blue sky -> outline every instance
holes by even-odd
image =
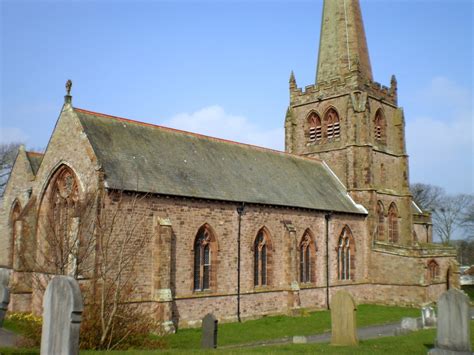
[[[82,1],[66,0],[46,1],[0,0],[1,76],[0,108],[1,118],[1,142],[23,141],[31,148],[45,147],[61,108],[66,80],[73,79],[73,106],[100,112],[179,128],[283,150],[283,122],[288,100],[288,80],[290,71],[294,69],[298,86],[314,84],[321,16],[322,1],[263,1],[150,1]],[[388,86],[391,74],[396,74],[399,87],[399,103],[405,110],[411,181],[429,183],[441,186],[451,193],[474,193],[473,102],[473,0],[360,0],[375,80]]]

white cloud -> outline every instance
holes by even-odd
[[[474,137],[473,126],[473,116],[472,103],[469,91],[446,78],[439,77],[434,79],[429,86],[416,95],[418,103],[417,111],[420,112],[420,105],[426,105],[426,114],[420,114],[411,119],[407,119],[406,135],[408,152],[410,156],[411,182],[423,182],[438,185],[453,193],[474,193],[474,158],[473,141]]]
[[[14,127],[0,127],[0,143],[5,144],[9,143],[18,142],[22,143],[27,141],[28,137],[21,129]]]
[[[161,123],[165,126],[230,140],[280,150],[284,149],[284,132],[283,128],[272,128],[262,127],[253,123],[247,118],[243,116],[227,113],[221,106],[213,105],[201,109],[192,113],[180,113]]]

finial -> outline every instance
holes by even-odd
[[[397,80],[395,75],[392,75],[391,78],[391,86],[396,86],[397,84]]]
[[[65,85],[66,91],[65,100],[65,104],[71,104],[72,98],[71,94],[70,96],[72,85],[72,81],[69,79],[68,79]]]
[[[295,76],[293,71],[292,69],[290,76],[289,82],[290,86],[290,88],[296,88],[296,81]]]

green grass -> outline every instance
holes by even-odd
[[[464,292],[468,295],[472,303],[473,301],[474,303],[474,285],[465,285],[461,287]]]
[[[241,323],[234,323],[220,324],[219,329],[218,342],[220,346],[249,343],[257,341],[282,338],[290,336],[301,335],[310,335],[330,331],[331,325],[329,311],[319,311],[310,313],[306,316],[278,316],[266,317],[255,320],[251,320]],[[357,313],[357,323],[358,327],[362,327],[370,325],[388,323],[400,321],[404,317],[416,317],[420,316],[420,311],[414,308],[394,307],[371,305],[359,305]],[[200,347],[201,329],[183,329],[174,334],[164,337],[165,341],[170,349],[197,349]]]

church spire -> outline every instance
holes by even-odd
[[[359,0],[324,0],[324,6],[323,11],[316,81],[318,83],[336,78],[345,76],[352,72],[359,72],[359,77],[365,79],[372,80],[372,72],[360,7]]]

